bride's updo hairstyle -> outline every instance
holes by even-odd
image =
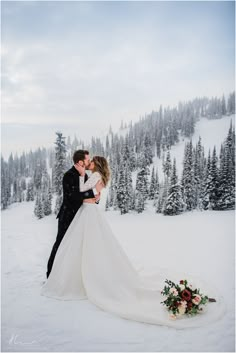
[[[94,156],[92,160],[93,160],[94,164],[94,171],[95,171],[99,172],[102,178],[102,181],[105,187],[106,187],[107,184],[110,178],[110,171],[107,160],[104,157],[100,156]]]

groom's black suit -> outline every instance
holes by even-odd
[[[58,248],[62,239],[79,208],[80,208],[82,204],[84,199],[93,198],[95,197],[93,191],[89,190],[85,192],[80,192],[80,175],[74,166],[66,172],[63,177],[63,202],[61,206],[58,214],[56,218],[58,218],[58,231],[55,243],[54,244],[48,262],[47,271],[46,276],[48,277],[51,271],[54,259]],[[87,173],[85,175],[85,182],[88,178]]]

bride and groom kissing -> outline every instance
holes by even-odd
[[[94,171],[96,162],[98,167],[98,165],[102,158],[98,157],[98,159],[94,161],[90,160],[89,152],[86,150],[78,150],[74,152],[73,159],[74,165],[64,174],[63,181],[63,201],[58,214],[57,213],[58,225],[58,231],[55,243],[54,244],[48,262],[46,275],[47,279],[51,271],[53,263],[56,253],[61,241],[74,217],[76,213],[82,205],[84,200],[86,200],[92,203],[98,203],[100,198],[100,192],[104,186],[99,179],[97,183],[93,189],[88,190],[84,192],[80,191],[80,176],[84,176],[85,183],[88,179],[88,175],[86,173],[84,174],[84,169]]]
[[[160,268],[153,276],[142,276],[133,265],[114,234],[99,204],[102,189],[107,186],[110,178],[110,170],[107,160],[101,156],[95,156],[90,160],[89,151],[79,150],[74,152],[73,159],[74,165],[63,175],[63,201],[58,214],[58,233],[49,258],[46,273],[47,279],[41,288],[40,294],[58,300],[80,300],[87,299],[101,309],[127,319],[146,323],[181,328],[198,327],[214,321],[222,312],[223,305],[218,301],[219,308],[193,319],[182,317],[181,320],[171,321],[166,311],[160,303],[163,299],[161,293],[166,277],[178,280],[183,277],[183,273],[178,273]],[[92,172],[90,177],[85,173],[86,169]],[[194,276],[191,276],[191,282],[194,283]],[[206,282],[205,287],[211,289]],[[199,283],[198,277],[195,283]]]

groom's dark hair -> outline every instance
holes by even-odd
[[[73,158],[74,164],[78,163],[80,161],[84,161],[85,157],[85,155],[88,155],[89,153],[89,151],[85,150],[76,150],[73,155]]]

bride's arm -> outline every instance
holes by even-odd
[[[84,181],[84,177],[82,176],[80,176],[80,191],[83,192],[84,192],[90,189],[94,189],[96,185],[96,184],[100,179],[101,181],[101,176],[98,172],[94,172],[88,179],[85,183]]]

